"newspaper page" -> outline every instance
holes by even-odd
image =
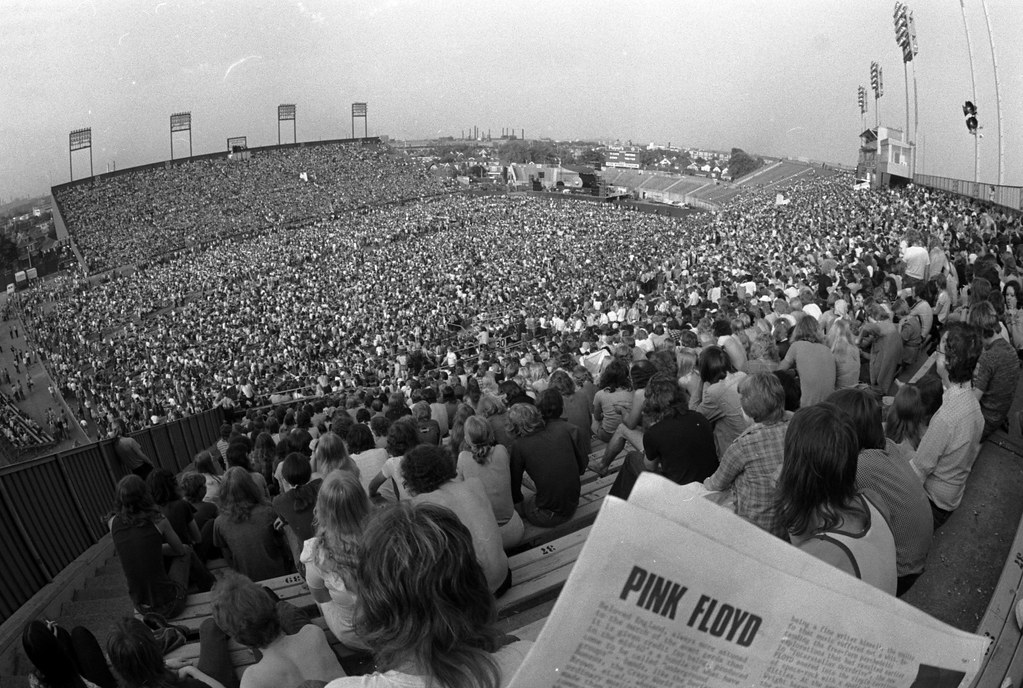
[[[760,688],[967,688],[979,669],[989,640],[953,628],[767,534],[720,507],[657,476],[643,474],[629,503],[608,496],[564,589],[536,643],[510,684],[511,688],[713,687],[756,686]]]

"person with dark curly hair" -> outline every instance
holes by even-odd
[[[212,619],[206,619],[200,630],[200,655],[196,666],[192,666],[184,660],[165,660],[161,648],[151,630],[140,619],[125,617],[120,620],[107,638],[106,649],[120,688],[239,688],[239,683],[232,666],[225,636]]]
[[[213,589],[211,601],[212,617],[220,631],[241,644],[259,651],[258,661],[246,668],[242,675],[239,688],[277,688],[285,686],[298,686],[307,681],[326,682],[345,675],[322,629],[312,623],[304,612],[287,602],[274,600],[266,590],[240,574],[227,571]]]
[[[612,359],[603,372],[593,402],[593,417],[597,424],[595,435],[604,442],[609,442],[618,427],[631,410],[633,402],[633,393],[627,365],[618,359]]]
[[[471,532],[451,510],[438,505],[401,503],[372,516],[360,546],[357,582],[360,592],[355,621],[360,633],[375,650],[378,672],[368,676],[338,678],[326,688],[356,688],[362,686],[420,688],[496,688],[507,685],[533,643],[502,635],[496,628],[496,607],[483,570],[479,564]]]
[[[477,558],[485,573],[489,587],[498,597],[511,586],[511,572],[503,549],[501,533],[483,483],[477,477],[470,477],[462,481],[458,480],[457,470],[445,451],[434,445],[419,445],[407,454],[403,463],[403,472],[405,484],[415,504],[431,503],[450,508],[471,533]]]

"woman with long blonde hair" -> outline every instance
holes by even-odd
[[[836,389],[843,389],[855,386],[858,382],[860,373],[860,350],[856,344],[849,320],[842,317],[833,322],[826,336],[826,344],[833,354],[836,362]]]
[[[320,488],[315,508],[316,535],[304,543],[300,559],[305,566],[306,582],[329,628],[339,640],[352,647],[366,648],[365,644],[354,631],[354,612],[357,599],[356,572],[358,564],[358,546],[370,508],[369,499],[359,479],[348,471],[334,471],[327,475]]]

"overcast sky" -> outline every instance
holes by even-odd
[[[901,54],[894,40],[891,0],[674,0],[662,2],[506,2],[282,0],[0,0],[0,198],[44,193],[50,185],[68,181],[68,131],[92,126],[96,172],[170,158],[168,114],[191,110],[195,154],[224,149],[229,136],[247,136],[250,147],[277,142],[276,105],[295,102],[300,141],[350,136],[350,103],[367,101],[369,134],[405,138],[455,135],[475,124],[497,136],[503,126],[524,129],[527,137],[617,139],[795,156],[854,164],[862,122],[856,103],[857,85],[869,86],[869,63],[876,59],[884,70],[881,124],[905,127],[905,95]],[[973,139],[966,131],[960,105],[971,96],[969,58],[958,0],[911,0],[918,34],[919,172],[973,179]],[[988,0],[1000,77],[1006,184],[1023,185],[1023,2]],[[997,133],[992,59],[981,0],[964,0],[976,68],[982,181],[997,182]],[[88,152],[75,156],[75,177],[88,174]],[[181,133],[175,144],[175,157],[187,155],[187,138]],[[866,121],[872,127],[875,115],[872,95]]]

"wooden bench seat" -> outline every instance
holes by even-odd
[[[314,616],[319,614],[309,589],[301,575],[297,574],[289,574],[280,577],[259,582],[259,584],[272,590],[282,601],[286,601]],[[184,611],[169,622],[187,629],[189,635],[197,635],[202,622],[212,614],[211,603],[212,592],[189,594]]]

